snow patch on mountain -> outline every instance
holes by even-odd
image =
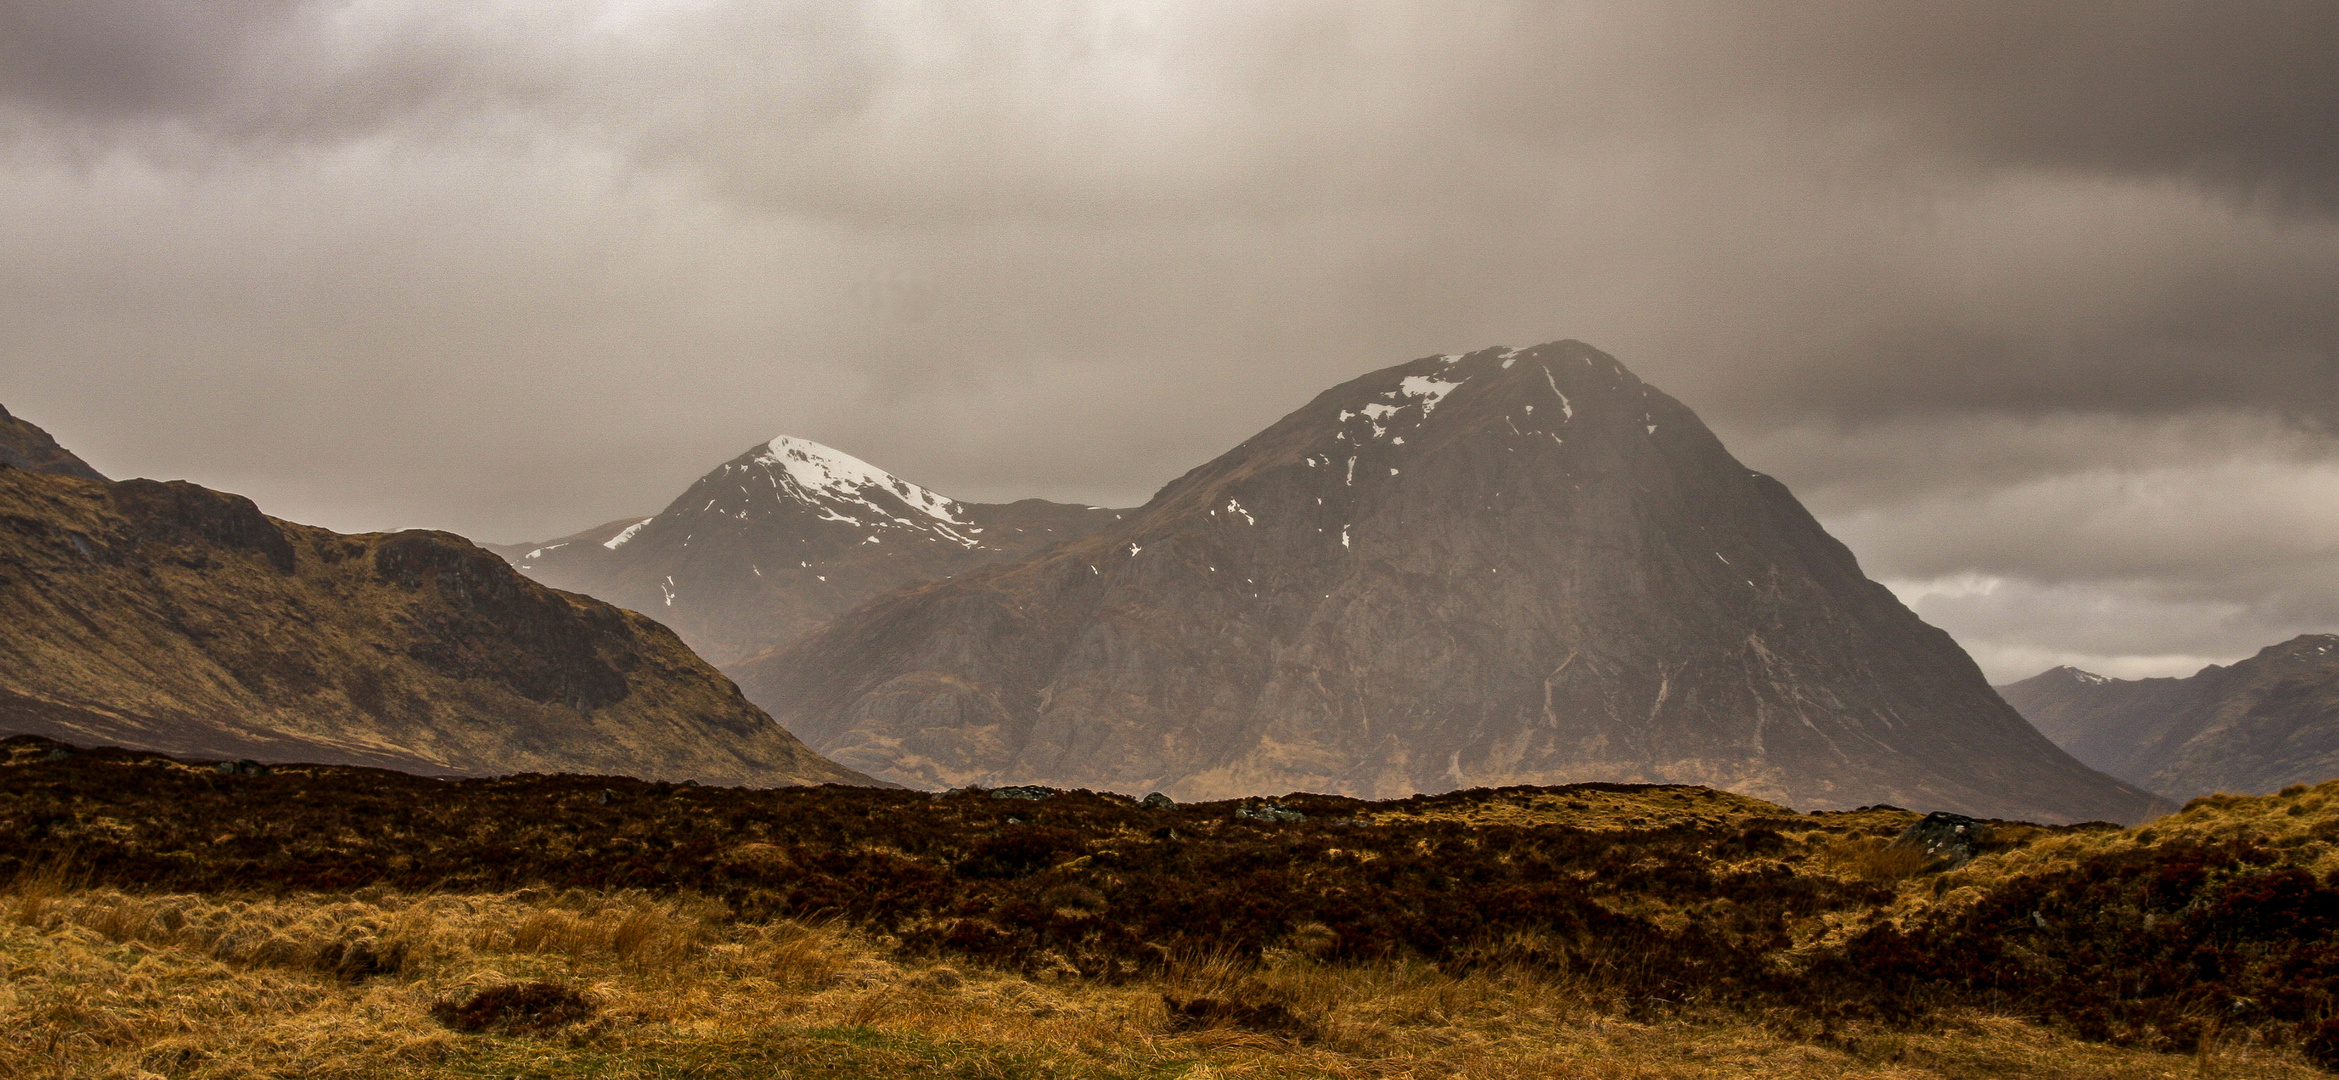
[[[1408,376],[1401,380],[1399,387],[1400,393],[1407,397],[1416,397],[1424,399],[1420,403],[1425,418],[1444,397],[1462,384],[1460,380],[1450,382],[1423,376]]]
[[[616,550],[631,540],[648,524],[656,518],[644,519],[627,527],[608,540],[603,542],[602,547],[611,550]]]

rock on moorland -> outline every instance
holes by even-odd
[[[1301,790],[1379,797],[1480,786],[1606,781],[1704,784],[1813,809],[1881,803],[2035,821],[2139,820],[2158,805],[2153,795],[2087,768],[2044,738],[1999,698],[1964,651],[1872,581],[1778,481],[1740,465],[1689,409],[1580,341],[1416,359],[1337,386],[1092,535],[1010,563],[883,597],[774,653],[731,668],[750,697],[835,759],[888,780],[925,788],[1016,783],[1170,793],[1182,801]]]

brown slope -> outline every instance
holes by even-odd
[[[2302,635],[2229,666],[2211,666],[2190,677],[2118,681],[2061,667],[2000,689],[2008,701],[2080,760],[2178,800],[2215,792],[2269,794],[2296,783],[2317,783],[2339,776],[2339,635]]]
[[[0,729],[192,755],[375,765],[431,773],[585,772],[751,785],[870,781],[809,751],[660,625],[640,615],[537,585],[459,537],[430,531],[348,536],[267,518],[248,500],[181,482],[104,483],[0,467]]]
[[[98,480],[106,479],[93,468],[57,443],[46,431],[34,424],[11,415],[4,407],[0,407],[0,464],[27,470]]]
[[[1919,621],[1816,524],[1783,486],[1738,464],[1690,411],[1581,342],[1418,360],[1340,385],[1229,453],[1173,482],[1124,523],[1021,563],[895,594],[734,673],[747,693],[825,752],[874,775],[920,786],[1021,781],[1206,797],[1299,789],[1376,796],[1484,785],[1602,781],[1703,783],[1808,808],[1888,803],[2028,820],[2138,819],[2156,800],[2072,760],[2006,707],[1948,635]]]

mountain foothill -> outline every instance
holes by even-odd
[[[267,517],[250,500],[183,482],[107,481],[22,420],[0,433],[0,730],[86,745],[115,745],[195,757],[365,765],[443,776],[565,772],[756,786],[872,782],[814,753],[741,696],[735,686],[655,620],[600,601],[540,586],[459,536],[426,530],[350,536]]]

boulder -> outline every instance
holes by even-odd
[[[1970,861],[1977,852],[1977,845],[1983,838],[1983,826],[1974,818],[1952,813],[1936,811],[1904,830],[1889,846],[1898,849],[1916,848],[1938,864],[1930,869],[1943,870],[1954,869]]]
[[[1307,820],[1305,813],[1279,802],[1247,803],[1234,810],[1234,817],[1274,824],[1296,823]]]

